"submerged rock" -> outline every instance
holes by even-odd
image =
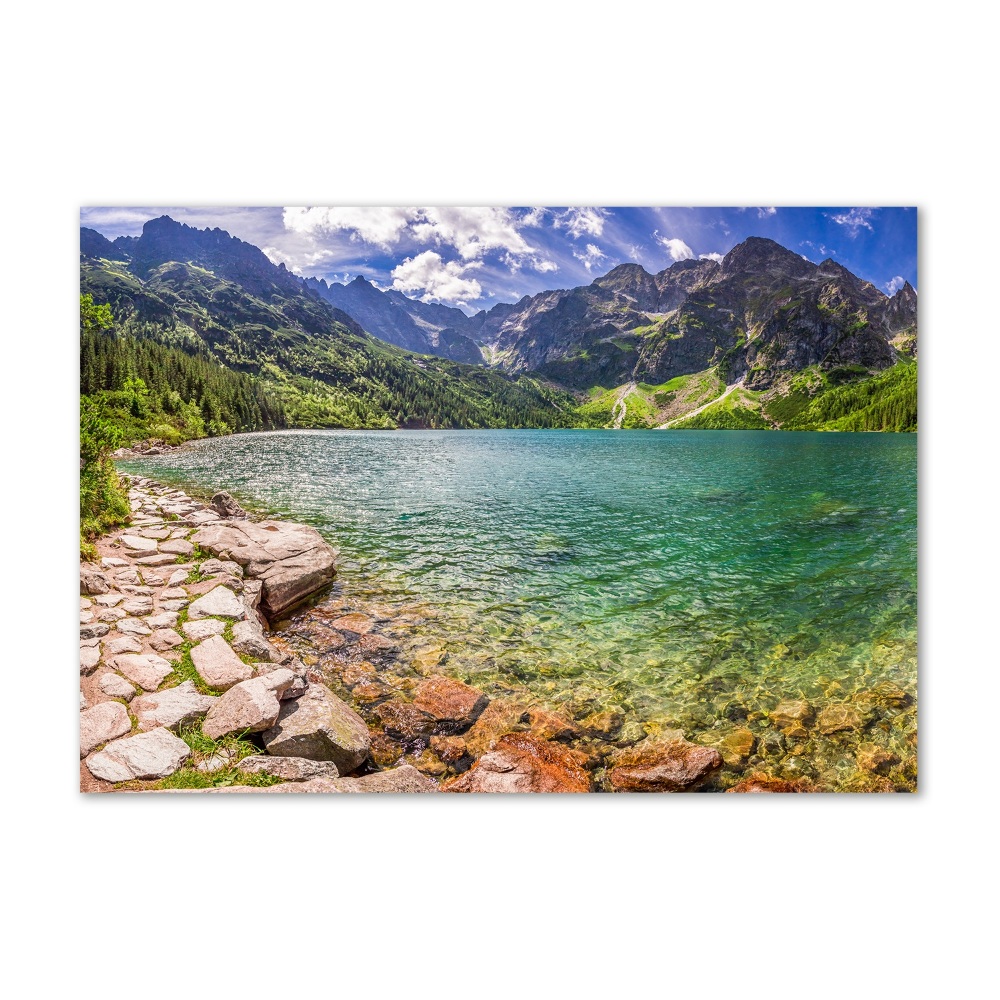
[[[802,778],[789,780],[759,773],[755,773],[743,779],[726,792],[733,793],[806,793],[814,791],[812,783],[807,779]]]
[[[498,740],[494,749],[480,757],[467,772],[442,790],[450,792],[535,793],[584,793],[590,790],[589,776],[582,766],[580,755],[558,744],[543,741],[522,733],[508,733]]]
[[[634,747],[616,751],[611,756],[611,766],[608,775],[612,788],[616,791],[645,792],[675,792],[691,790],[702,784],[723,766],[723,758],[717,750],[691,743],[682,737],[663,740],[646,740]]]
[[[434,720],[434,732],[439,735],[453,734],[468,728],[478,718],[489,702],[489,698],[482,692],[457,680],[438,675],[422,681],[414,691],[413,705]]]

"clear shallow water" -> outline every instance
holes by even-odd
[[[198,491],[228,490],[251,506],[312,523],[341,549],[339,586],[344,594],[398,606],[418,602],[436,611],[414,636],[414,645],[441,645],[449,654],[446,671],[484,685],[526,686],[554,707],[616,707],[645,725],[680,726],[693,733],[733,723],[768,726],[765,714],[783,698],[806,697],[816,705],[847,699],[887,679],[916,696],[917,435],[748,432],[450,431],[405,432],[299,431],[208,439],[171,454],[122,464],[122,468]],[[844,768],[839,744],[815,768]],[[903,745],[903,729],[882,723],[883,737]]]

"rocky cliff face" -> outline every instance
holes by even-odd
[[[899,353],[916,354],[916,293],[908,284],[891,298],[830,259],[816,266],[771,240],[750,238],[731,250],[721,262],[688,260],[652,276],[637,264],[623,264],[586,287],[542,293],[522,300],[514,307],[482,314],[478,338],[498,365],[508,371],[536,370],[569,386],[613,385],[632,379],[657,384],[679,375],[717,365],[730,381],[745,377],[747,388],[768,388],[785,373],[814,364],[830,368],[857,365],[876,370],[891,366]]]

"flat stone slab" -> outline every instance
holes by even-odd
[[[225,631],[226,624],[218,619],[209,618],[196,621],[188,621],[181,625],[181,629],[189,640],[199,642],[211,636],[220,635]]]
[[[124,600],[125,595],[120,593],[108,593],[97,596],[94,600],[98,604],[109,608],[115,606]]]
[[[135,688],[127,681],[117,673],[109,672],[100,677],[99,688],[106,694],[114,698],[122,698],[127,701],[131,701],[136,693]]]
[[[127,535],[123,535],[120,539],[121,544],[127,551],[146,554],[154,553],[158,551],[158,542],[154,539],[146,538],[138,536]]]
[[[166,553],[171,553],[177,555],[191,555],[195,550],[193,545],[189,542],[183,539],[172,539],[160,543],[159,547],[161,552]]]
[[[80,625],[79,630],[80,639],[88,639],[99,638],[105,636],[109,633],[110,629],[109,624],[98,622],[85,624]]]
[[[349,774],[363,763],[370,749],[370,737],[367,725],[357,713],[322,685],[312,684],[300,698],[283,702],[276,725],[263,733],[264,743],[270,755],[334,761],[341,774]]]
[[[204,717],[220,699],[211,696],[199,694],[192,681],[186,681],[176,687],[137,698],[132,703],[132,711],[138,722],[139,730],[146,731],[162,726],[175,730],[182,725],[191,725]]]
[[[266,755],[256,755],[244,758],[235,765],[236,769],[244,773],[270,775],[286,781],[304,781],[319,777],[336,778],[340,776],[336,765],[329,761],[318,761],[294,757],[277,757]]]
[[[178,616],[177,612],[169,611],[163,611],[153,615],[147,616],[145,620],[150,627],[154,629],[167,629],[171,628],[177,624]]]
[[[169,587],[174,587],[184,582],[187,578],[190,572],[188,569],[180,569],[171,574],[167,581]]]
[[[202,732],[213,740],[232,733],[261,732],[271,728],[277,720],[281,707],[279,699],[297,678],[289,669],[279,669],[261,677],[252,678],[235,685],[213,703],[202,725]]]
[[[151,634],[151,630],[141,619],[127,618],[118,622],[116,626],[119,632],[131,635],[140,635],[145,636]]]
[[[159,628],[150,635],[147,641],[152,648],[158,652],[163,652],[182,644],[184,640],[177,632],[170,628]]]
[[[153,609],[153,602],[152,597],[146,596],[130,596],[120,607],[130,615],[142,616],[151,613]]]
[[[120,702],[112,701],[102,703],[80,712],[80,759],[84,758],[98,746],[130,732],[132,728],[127,709]]]
[[[192,754],[186,743],[161,726],[149,732],[139,734],[112,742],[103,749],[87,758],[86,764],[91,773],[97,778],[112,782],[117,782],[135,779],[146,780],[165,777],[175,772]]]
[[[176,556],[169,554],[156,554],[139,558],[135,561],[142,566],[153,566],[151,567],[164,566],[176,562]]]
[[[226,690],[251,677],[253,673],[252,668],[241,660],[221,636],[217,635],[205,640],[191,649],[191,658],[199,674],[208,685],[217,689]]]
[[[142,649],[141,643],[135,638],[131,636],[125,636],[113,639],[107,641],[104,648],[105,654],[109,656],[114,656],[123,653],[139,653]]]
[[[113,657],[110,665],[130,680],[137,684],[147,691],[154,691],[172,671],[173,667],[170,662],[155,654],[124,654]]]
[[[223,586],[218,586],[192,603],[189,608],[189,620],[196,620],[209,617],[223,617],[240,620],[246,617],[247,609],[234,592]]]
[[[221,558],[236,561],[251,575],[260,579],[263,585],[261,606],[267,615],[276,616],[333,580],[336,572],[336,553],[313,527],[287,522],[265,521],[259,522],[222,522],[201,528],[192,539],[195,544]]]

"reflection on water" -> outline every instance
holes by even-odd
[[[719,432],[684,433],[519,431],[365,432],[328,431],[246,435],[197,443],[174,453],[122,466],[194,490],[227,489],[250,506],[313,523],[341,550],[338,596],[396,607],[417,603],[429,610],[406,633],[404,655],[433,646],[446,650],[445,671],[493,691],[523,684],[550,707],[571,711],[615,707],[649,730],[678,727],[707,743],[741,725],[755,734],[757,751],[746,765],[811,776],[831,787],[850,787],[858,744],[885,746],[910,769],[895,784],[911,784],[916,730],[916,435]],[[817,724],[793,740],[776,731],[769,718],[779,701],[803,698],[816,708],[843,703],[859,708],[858,726],[825,735]],[[905,694],[887,707],[872,692],[886,683]]]

